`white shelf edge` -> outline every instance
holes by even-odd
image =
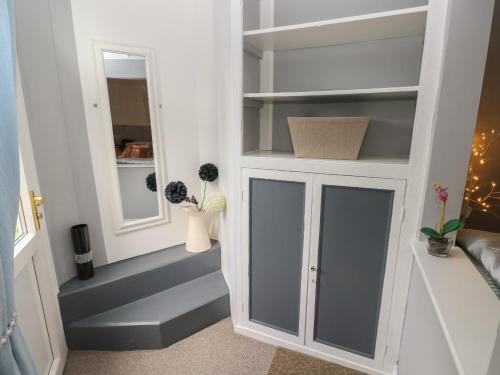
[[[298,158],[294,157],[293,152],[261,151],[257,150],[243,153],[240,158],[240,166],[246,168],[250,168],[291,171],[313,173],[352,175],[371,177],[402,179],[407,179],[410,171],[409,161],[407,156],[370,157],[356,160],[341,160]]]
[[[427,13],[428,9],[428,5],[422,6],[401,9],[381,12],[372,13],[356,16],[344,17],[298,24],[252,30],[244,31],[242,36],[252,36],[273,33],[284,31],[298,30],[332,25],[345,23],[349,23],[374,19],[388,17],[411,14],[423,13]]]
[[[145,164],[147,163],[141,164],[121,164],[117,163],[116,166],[118,168],[153,168],[155,167],[154,163]]]
[[[426,23],[423,17],[427,17],[428,5],[422,6],[339,18],[290,25],[243,31],[244,44],[251,45],[258,50],[283,50],[299,48],[305,48],[359,42],[414,35],[424,34]],[[399,20],[403,17],[407,19],[412,16],[421,17],[412,26],[406,22],[401,23],[394,29],[387,29],[389,19]],[[361,36],[357,35],[363,23],[367,25],[371,22],[377,28]],[[336,28],[341,28],[343,34],[353,32],[353,39],[345,36],[336,41],[334,36],[338,34]],[[374,35],[381,22],[386,27],[382,27],[380,35]],[[331,33],[330,37],[322,40],[315,40],[321,35],[325,36],[325,33]],[[279,38],[288,35],[294,37],[289,40],[280,40]],[[353,26],[355,31],[346,31],[349,26]],[[398,26],[402,31],[397,32]]]
[[[284,92],[262,93],[244,93],[243,97],[246,99],[261,100],[279,100],[307,98],[338,97],[354,97],[358,96],[389,97],[395,96],[408,97],[417,96],[419,90],[419,86],[403,86],[401,87],[389,87],[381,88],[359,89],[334,90],[328,91],[317,91],[295,92]]]

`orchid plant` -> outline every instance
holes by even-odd
[[[444,187],[439,184],[434,184],[433,186],[436,193],[441,206],[441,212],[439,225],[437,230],[429,227],[424,227],[419,231],[429,238],[436,239],[434,240],[442,241],[446,239],[446,235],[453,232],[458,230],[464,227],[464,223],[457,219],[453,219],[445,222],[446,210],[446,205],[448,198],[448,189]]]

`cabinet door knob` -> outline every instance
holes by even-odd
[[[312,272],[316,272],[317,271],[317,267],[315,266],[311,266],[310,271]]]

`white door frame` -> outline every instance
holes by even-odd
[[[385,272],[377,333],[374,359],[333,347],[314,341],[314,328],[316,297],[316,272],[309,272],[309,290],[307,306],[306,341],[306,345],[311,348],[331,355],[332,357],[383,371],[384,358],[388,341],[389,321],[399,243],[404,205],[406,182],[401,180],[331,175],[315,175],[313,187],[313,203],[311,227],[311,240],[309,260],[311,267],[318,267],[318,263],[321,214],[322,190],[324,185],[334,186],[358,187],[362,188],[388,190],[394,191],[394,199],[393,203]]]
[[[310,226],[312,198],[312,175],[304,173],[288,172],[282,172],[253,169],[242,169],[242,176],[243,196],[241,249],[242,249],[242,268],[240,271],[240,285],[242,286],[241,295],[243,296],[241,325],[258,332],[291,342],[303,345],[305,341],[306,301],[308,283],[307,281],[309,264],[308,264],[310,233]],[[250,199],[249,182],[251,178],[284,181],[300,182],[305,184],[305,200],[303,248],[299,318],[299,323],[298,336],[250,321],[249,312],[249,293],[250,289],[249,280],[249,255],[250,251],[249,244],[249,219]]]
[[[46,324],[50,348],[52,352],[53,360],[48,375],[60,375],[63,371],[67,353],[67,348],[62,324],[57,296],[59,290],[57,282],[50,244],[47,229],[42,219],[40,231],[36,230],[31,208],[31,203],[28,196],[30,190],[40,193],[27,116],[19,73],[17,73],[17,106],[19,141],[21,163],[21,198],[26,220],[26,233],[15,246],[14,261],[14,278],[18,275],[27,267],[33,267],[35,280],[38,287],[43,315],[39,317]]]

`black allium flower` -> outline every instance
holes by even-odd
[[[146,186],[150,191],[155,192],[157,191],[157,187],[156,180],[155,172],[153,172],[146,177]]]
[[[176,182],[170,182],[165,189],[165,193],[166,199],[170,202],[174,204],[178,204],[186,200],[187,196],[187,189],[185,185],[182,181],[178,181]]]
[[[206,163],[201,166],[199,170],[199,176],[201,180],[205,181],[212,182],[216,180],[218,176],[218,169],[214,164],[210,163]]]

